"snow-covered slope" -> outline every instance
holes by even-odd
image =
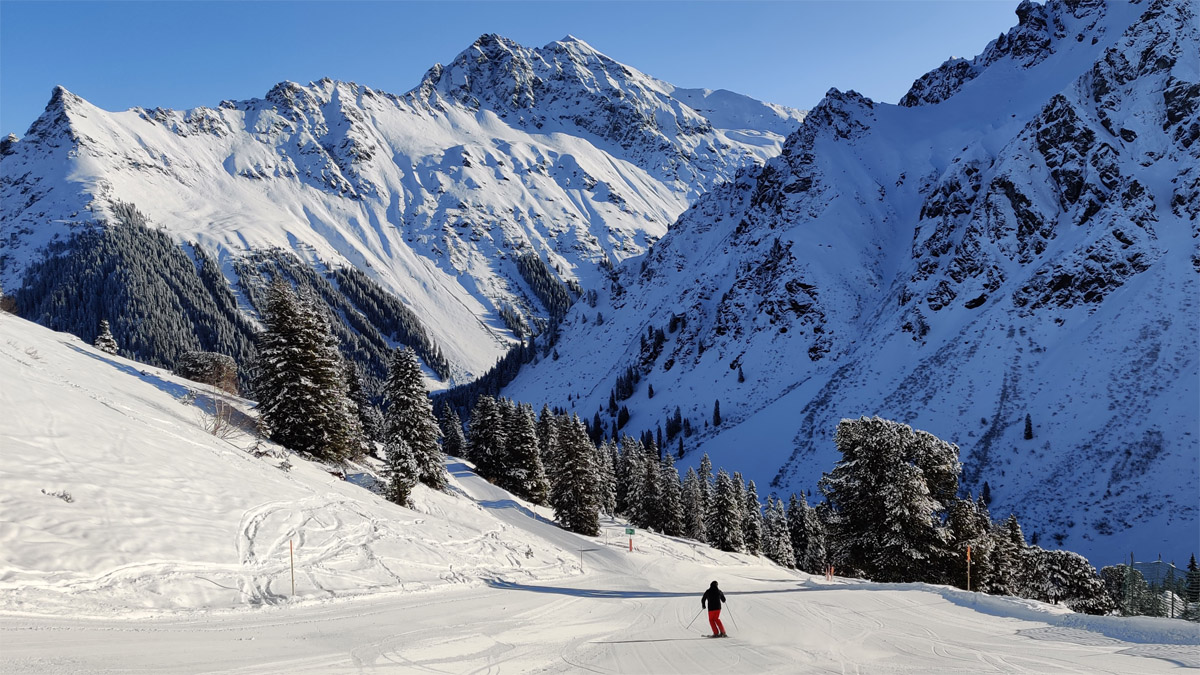
[[[1195,0],[1122,3],[1053,0],[1043,5],[1021,3],[1018,24],[971,61],[955,60],[919,79],[900,105],[877,104],[853,92],[831,91],[765,167],[749,169],[695,203],[643,260],[624,265],[594,307],[578,306],[568,317],[558,361],[527,369],[504,393],[519,400],[570,400],[585,417],[607,409],[617,379],[630,365],[643,375],[628,406],[634,432],[661,427],[677,407],[699,432],[683,442],[693,464],[702,452],[782,491],[810,489],[838,458],[831,437],[840,418],[875,414],[902,420],[961,445],[965,488],[977,493],[988,483],[994,514],[1018,513],[1029,532],[1105,563],[1135,553],[1183,560],[1200,545],[1198,388],[1200,144],[1200,41]],[[712,428],[714,402],[719,400],[722,424]],[[1028,414],[1034,438],[1023,438]]]
[[[911,673],[960,672],[964,667],[1043,672],[1165,672],[1181,665],[1200,665],[1194,625],[1170,619],[1089,617],[1032,601],[982,596],[944,587],[872,584],[836,578],[829,581],[776,567],[759,558],[720,552],[683,540],[638,532],[631,552],[621,523],[606,521],[607,534],[588,539],[548,523],[546,514],[475,476],[465,464],[451,459],[452,486],[448,494],[417,489],[414,509],[399,508],[353,483],[297,458],[285,473],[279,456],[247,454],[250,438],[209,435],[200,413],[214,394],[163,372],[97,351],[67,335],[0,313],[0,382],[0,404],[7,416],[0,428],[0,549],[0,672],[37,674],[99,671],[291,673],[437,672],[789,672],[819,670]],[[729,597],[722,618],[733,638],[705,643],[697,600],[714,577]],[[294,545],[295,594],[292,590],[289,543]]]
[[[436,65],[413,91],[399,97],[347,82],[280,83],[262,99],[223,102],[213,109],[103,111],[60,87],[24,138],[5,140],[0,155],[0,282],[11,293],[48,242],[105,217],[118,201],[132,204],[180,242],[196,242],[219,258],[230,282],[238,282],[233,262],[248,252],[279,248],[318,268],[354,265],[414,310],[450,363],[454,381],[465,382],[490,367],[515,340],[498,313],[508,307],[531,327],[550,313],[517,270],[516,256],[534,253],[563,281],[594,288],[609,265],[644,252],[694,198],[741,169],[778,154],[783,137],[797,126],[803,114],[725,91],[681,90],[614,61],[572,36],[533,50],[494,35],[484,35],[448,65]]]

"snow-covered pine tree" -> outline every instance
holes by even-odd
[[[624,434],[621,438],[621,483],[618,487],[618,498],[623,493],[625,502],[624,513],[631,523],[640,527],[645,527],[646,515],[643,509],[646,494],[645,485],[646,466],[647,460],[641,443],[632,437]]]
[[[322,445],[323,450],[315,454],[339,461],[360,457],[364,445],[363,432],[349,395],[349,386],[345,378],[346,370],[333,329],[328,306],[312,292],[306,291],[300,295],[301,315],[303,319],[301,335],[301,346],[313,355],[307,376],[315,389],[315,397],[310,401],[311,413],[310,422],[312,429],[321,431],[313,435]]]
[[[684,536],[700,542],[706,542],[707,538],[699,477],[694,468],[689,467],[684,479],[682,492],[684,523]]]
[[[665,453],[660,464],[659,486],[662,533],[671,536],[682,536],[684,532],[684,522],[682,488],[677,468],[675,466],[673,456],[669,453]]]
[[[1153,614],[1153,596],[1141,572],[1130,565],[1121,564],[1114,566],[1106,566],[1100,570],[1100,578],[1110,599],[1121,615],[1129,616]]]
[[[700,460],[698,471],[698,477],[700,481],[701,499],[701,516],[707,524],[710,517],[712,508],[714,501],[714,475],[711,460],[706,452]]]
[[[443,435],[442,440],[443,454],[454,457],[465,457],[467,444],[460,417],[453,407],[445,406],[443,415],[440,421],[440,426]]]
[[[792,545],[788,530],[788,524],[782,501],[777,499],[774,494],[769,494],[763,524],[763,551],[766,556],[779,565],[790,569],[795,567],[795,559]]]
[[[502,469],[499,484],[514,493],[536,504],[547,504],[549,497],[549,483],[540,456],[536,431],[536,422],[532,408],[527,403],[516,407],[507,421],[507,429],[506,436],[508,465]]]
[[[805,563],[807,548],[807,532],[805,520],[805,512],[807,505],[805,493],[801,492],[799,498],[795,493],[791,494],[786,512],[788,532],[797,568],[810,573],[819,573],[808,568]]]
[[[1090,614],[1107,614],[1116,608],[1094,567],[1083,557],[1073,552],[1060,550],[1045,550],[1034,545],[1025,550],[1028,584],[1026,597],[1056,604],[1061,602],[1074,611]]]
[[[1024,551],[1027,546],[1022,530],[1015,515],[1010,515],[1003,523],[993,526],[992,537],[993,546],[991,579],[989,584],[992,593],[1002,595],[1019,595],[1021,591],[1021,577]]]
[[[660,460],[652,439],[649,444],[646,449],[643,467],[644,472],[641,485],[642,491],[642,504],[640,510],[642,521],[640,526],[660,532],[664,532],[664,519],[662,486],[660,478]]]
[[[365,387],[361,370],[354,362],[348,360],[344,363],[346,367],[345,377],[348,389],[348,397],[362,429],[363,453],[369,455],[375,455],[375,441],[382,440],[384,427],[382,414],[369,400],[366,394]]]
[[[480,396],[471,412],[468,433],[468,458],[475,463],[477,472],[483,477],[493,481],[498,478],[506,446],[503,413],[498,401],[487,395]]]
[[[390,501],[403,506],[407,505],[412,490],[419,480],[420,472],[416,455],[400,435],[390,435],[384,444],[385,464],[384,474],[387,479],[385,490],[385,497]]]
[[[1192,554],[1187,569],[1185,580],[1185,599],[1188,604],[1188,608],[1184,618],[1193,621],[1200,621],[1200,566],[1198,566],[1194,553]]]
[[[556,471],[559,463],[557,453],[558,448],[557,433],[558,424],[554,413],[547,404],[543,404],[537,423],[537,437],[540,457],[549,482],[552,488],[556,478]]]
[[[101,351],[113,355],[117,355],[118,351],[118,346],[111,331],[110,325],[107,319],[101,319],[99,326],[99,333],[95,339],[94,346]]]
[[[440,443],[441,431],[433,414],[431,402],[424,384],[422,371],[416,352],[410,348],[396,348],[391,353],[385,389],[387,407],[384,414],[386,433],[389,439],[398,438],[403,440],[411,450],[417,464],[419,481],[434,489],[443,490],[448,483],[444,457]]]
[[[341,358],[331,331],[328,317],[312,298],[299,298],[285,281],[278,279],[269,288],[263,319],[266,329],[259,334],[259,358],[255,388],[261,417],[273,440],[296,451],[306,453],[323,460],[339,462],[356,455],[361,448],[361,429],[351,407]]]
[[[738,502],[741,506],[743,510],[743,518],[744,514],[746,501],[746,484],[743,476],[740,472],[736,471],[732,475],[732,479]]]
[[[762,506],[759,500],[755,482],[750,480],[747,486],[744,505],[743,526],[743,538],[746,552],[753,555],[761,555],[763,548],[763,525]]]
[[[591,537],[599,534],[598,495],[594,448],[583,423],[575,416],[561,424],[559,430],[561,465],[559,473],[559,484],[555,486],[551,499],[556,519],[565,529]]]
[[[616,443],[610,439],[605,439],[597,448],[597,462],[599,497],[599,509],[610,517],[616,514],[616,477],[614,467],[614,461],[616,450]]]
[[[958,448],[929,434],[892,421],[866,417],[855,420],[842,420],[834,438],[842,457],[831,473],[821,479],[821,488],[833,510],[833,539],[837,545],[837,567],[876,581],[935,581],[940,572],[938,563],[944,560],[947,536],[942,521],[945,505],[955,498],[959,473]]]
[[[942,575],[946,582],[959,588],[990,593],[997,580],[992,562],[994,543],[992,535],[992,524],[982,501],[966,498],[953,501],[948,510],[947,524],[950,537],[946,567]],[[971,557],[969,587],[968,582],[967,555],[969,546]]]
[[[806,550],[803,563],[805,568],[814,574],[823,574],[830,559],[827,553],[827,531],[828,509],[826,503],[811,507],[805,504],[804,515]]]
[[[739,500],[739,496],[734,480],[722,468],[718,473],[716,481],[714,500],[707,528],[710,544],[724,551],[738,552],[743,550],[744,542],[741,529],[743,520],[742,507],[743,500]]]

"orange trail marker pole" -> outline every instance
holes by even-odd
[[[294,545],[292,540],[289,540],[289,554],[291,566],[291,593],[294,598],[295,592],[295,585],[294,562]]]

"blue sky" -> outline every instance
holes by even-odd
[[[499,33],[527,46],[540,46],[571,33],[621,62],[679,86],[730,89],[768,101],[806,109],[816,104],[828,88],[854,89],[879,101],[896,102],[915,78],[952,56],[973,56],[1000,33],[1015,24],[1017,0],[668,1],[404,2],[199,2],[73,2],[0,0],[0,132],[22,135],[44,107],[57,83],[106,110],[122,110],[135,106],[182,109],[262,96],[276,83],[287,79],[304,83],[324,77],[353,81],[394,94],[410,90],[433,63],[446,63],[483,33]]]

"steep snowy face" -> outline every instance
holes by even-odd
[[[784,136],[803,118],[799,113],[727,92],[725,98],[694,90],[680,90],[613,60],[572,35],[538,49],[525,48],[498,35],[484,35],[449,65],[433,67],[413,94],[427,105],[440,109],[449,101],[471,109],[489,109],[508,122],[526,129],[553,131],[596,138],[660,180],[673,183],[693,197],[703,192],[715,176],[727,180],[736,169],[767,158],[757,140],[762,133]]]
[[[728,92],[680,90],[621,65],[573,38],[533,50],[496,36],[485,36],[447,66],[435,66],[417,88],[400,97],[345,82],[280,83],[263,98],[183,111],[135,109],[117,113],[105,112],[60,88],[24,138],[5,140],[0,154],[0,282],[9,292],[21,288],[28,266],[43,257],[46,245],[108,218],[118,202],[135,205],[153,226],[215,254],[230,282],[252,300],[239,271],[252,256],[283,251],[323,273],[350,264],[419,315],[430,340],[445,354],[456,383],[481,374],[519,335],[538,330],[552,312],[517,262],[532,258],[563,286],[595,287],[612,264],[643,252],[694,198],[748,166],[770,159],[803,115]]]
[[[837,458],[831,439],[839,418],[876,414],[898,419],[959,443],[964,463],[964,486],[977,493],[987,482],[995,513],[1016,512],[1044,544],[1066,546],[1103,560],[1142,546],[1183,555],[1192,545],[1173,533],[1196,530],[1197,436],[1198,255],[1200,48],[1196,2],[1056,2],[1020,5],[1017,26],[971,61],[955,60],[919,80],[900,106],[875,103],[853,92],[830,91],[775,158],[709,193],[686,211],[644,259],[625,265],[594,307],[577,307],[569,317],[559,359],[572,364],[573,379],[563,382],[555,364],[544,363],[523,374],[505,393],[519,399],[570,399],[583,414],[606,413],[616,380],[631,366],[641,378],[628,406],[633,433],[665,426],[677,407],[697,432],[681,440],[692,462],[702,453],[782,490],[810,489]]]

